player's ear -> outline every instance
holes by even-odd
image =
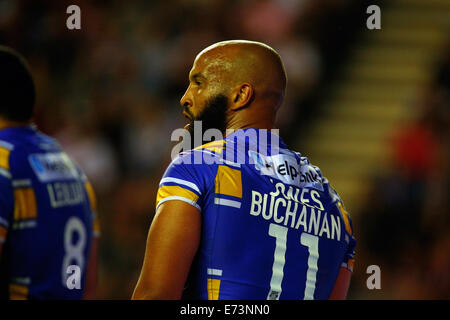
[[[230,103],[230,109],[234,111],[244,108],[252,101],[254,94],[254,90],[252,85],[246,82],[240,85],[234,90],[233,90]]]

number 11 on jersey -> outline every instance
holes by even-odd
[[[274,255],[274,262],[272,268],[272,274],[269,293],[267,297],[268,300],[279,300],[282,290],[281,286],[284,275],[285,256],[286,250],[288,228],[272,223],[269,225],[269,235],[275,238],[276,240]],[[313,300],[316,282],[316,278],[318,267],[318,260],[319,256],[318,247],[319,237],[303,232],[300,237],[300,243],[308,248],[308,267],[306,275],[306,280],[304,296],[304,300]]]

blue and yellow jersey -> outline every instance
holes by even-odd
[[[200,247],[194,259],[183,296],[187,299],[255,299],[259,300],[298,299],[329,299],[341,265],[352,270],[354,259],[354,250],[356,242],[350,217],[342,201],[318,168],[298,153],[288,149],[279,136],[266,130],[246,129],[236,131],[225,138],[179,154],[168,167],[160,183],[156,203],[157,207],[166,201],[177,200],[185,201],[198,209],[202,217],[202,227]]]
[[[82,299],[86,267],[92,239],[98,232],[98,224],[95,214],[96,203],[93,189],[83,173],[61,149],[55,140],[41,133],[33,126],[0,129],[0,240],[3,246],[1,254],[0,275],[1,296],[13,299]],[[73,280],[75,284],[77,280],[69,277],[79,274],[80,286],[68,285],[68,280]],[[77,266],[79,273],[73,268],[68,266]]]

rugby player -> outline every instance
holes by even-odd
[[[226,137],[179,154],[168,167],[160,183],[156,203],[156,213],[149,230],[142,270],[133,294],[132,299],[269,299],[346,299],[354,261],[355,240],[351,220],[340,198],[318,168],[297,152],[291,151],[273,129],[276,115],[284,97],[287,79],[282,60],[275,50],[263,43],[241,40],[215,43],[198,54],[189,75],[189,87],[180,102],[186,116],[191,121],[186,128],[194,134],[195,120],[202,121],[202,130],[215,128],[221,131]]]
[[[35,100],[35,88],[31,74],[24,58],[10,48],[0,46],[0,291],[0,298],[6,299],[69,299],[94,298],[96,282],[96,266],[98,223],[95,215],[96,203],[93,189],[85,175],[63,151],[56,141],[40,132],[32,123]]]

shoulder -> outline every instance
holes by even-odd
[[[173,158],[172,162],[170,163],[169,167],[184,167],[188,169],[205,169],[213,167],[218,164],[223,163],[223,153],[225,149],[225,140],[217,140],[205,144],[195,148],[191,150],[181,152]]]
[[[9,178],[11,177],[10,172],[10,162],[11,154],[14,149],[14,145],[8,141],[7,140],[3,140],[1,136],[0,137],[0,175],[5,176],[3,177]]]
[[[225,148],[226,142],[223,138],[222,140],[218,140],[207,143],[193,149],[193,151],[211,151],[217,154],[221,154],[224,148]]]
[[[8,149],[12,151],[14,150],[14,154],[19,153],[22,151],[30,149],[40,149],[48,151],[60,151],[61,147],[55,138],[49,136],[43,133],[33,126],[19,128],[0,130],[0,146]]]
[[[302,156],[298,153],[295,153],[298,159],[299,159],[299,163],[300,187],[307,188],[316,189],[321,192],[327,192],[328,180],[323,176],[322,172],[319,167],[311,163],[307,157]]]
[[[344,208],[343,201],[336,190],[332,186],[332,185],[325,175],[324,175],[319,167],[311,163],[307,157],[300,156],[300,153],[295,153],[299,156],[300,162],[300,169],[301,179],[303,186],[308,188],[317,189],[327,198],[327,207],[335,206]]]

